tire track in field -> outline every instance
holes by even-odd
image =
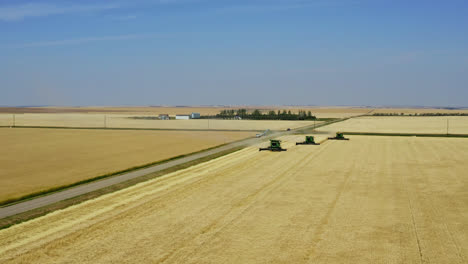
[[[410,191],[409,188],[409,184],[403,174],[401,174],[401,177],[404,187],[403,187],[405,191],[408,203],[408,208],[411,215],[411,222],[413,229],[415,235],[416,241],[415,240],[418,250],[420,263],[424,263],[425,262],[424,257],[422,252],[421,241],[420,235],[417,228],[414,213],[414,209]],[[403,152],[407,155],[406,156],[404,160],[410,160],[411,157],[415,156],[410,154],[408,150]],[[408,166],[406,167],[410,168],[413,166]],[[410,140],[408,140],[408,143],[410,143]]]
[[[126,189],[125,193],[127,198],[118,197],[120,193],[115,193],[107,196],[113,196],[121,202],[112,204],[110,207],[105,207],[98,212],[96,217],[95,211],[89,218],[81,216],[77,219],[75,218],[71,221],[60,225],[56,229],[38,233],[44,234],[42,237],[35,237],[36,241],[41,239],[54,233],[58,233],[73,226],[78,222],[82,223],[86,222],[86,226],[81,226],[57,238],[53,240],[66,239],[65,237],[73,237],[74,233],[86,228],[91,228],[97,231],[108,223],[120,219],[134,216],[134,209],[148,203],[153,204],[153,211],[155,202],[158,206],[157,209],[164,209],[171,199],[175,197],[180,198],[183,193],[183,198],[189,195],[187,192],[197,190],[204,182],[210,182],[215,178],[224,176],[224,174],[212,173],[218,170],[222,172],[239,166],[239,162],[243,163],[242,172],[256,165],[256,162],[244,163],[245,160],[257,155],[258,151],[246,150],[226,156],[226,158],[221,158],[174,173],[166,177],[155,180],[155,182],[146,182],[137,187],[130,190]],[[204,177],[192,180],[193,177],[179,179],[179,174],[187,174],[188,171],[192,174],[202,173]],[[156,198],[148,201],[144,198],[161,191],[158,187],[169,190]],[[272,160],[277,157],[272,156],[262,156],[263,159]],[[205,211],[210,209],[210,205],[207,205]],[[34,241],[23,241],[23,244]],[[143,200],[143,202],[136,203],[137,200]],[[140,212],[139,215],[145,214],[145,212]],[[163,204],[157,202],[163,200]],[[178,187],[179,183],[184,185]],[[191,179],[193,182],[186,182]],[[133,205],[128,208],[128,204]],[[20,245],[16,243],[16,248]],[[9,247],[15,247],[13,244]],[[52,239],[48,239],[50,243]]]
[[[191,243],[215,228],[216,226],[220,226],[220,223],[224,221],[229,216],[235,214],[232,212],[240,209],[242,201],[246,199],[246,196],[239,201],[228,211],[219,216],[213,221],[208,225],[203,228],[199,233],[196,233],[180,242],[179,245],[175,246],[171,251],[160,259],[157,263],[163,263],[167,261],[172,257],[176,255],[178,251],[186,247]],[[278,177],[277,174],[281,174],[280,172],[276,172],[273,181]],[[263,190],[266,186],[262,186],[259,190]],[[245,207],[243,211],[242,209],[240,212],[241,215],[245,209]],[[211,207],[212,205],[210,204],[206,207]]]
[[[0,255],[14,248],[20,247],[26,244],[36,244],[35,248],[42,246],[46,241],[50,242],[49,237],[53,234],[57,234],[73,227],[76,223],[80,223],[80,229],[74,229],[74,231],[65,232],[61,237],[71,234],[80,230],[112,218],[118,214],[123,214],[140,206],[143,203],[135,203],[136,201],[168,189],[168,191],[155,199],[165,199],[172,194],[177,195],[185,189],[192,187],[191,184],[200,184],[210,180],[215,176],[223,176],[221,175],[209,175],[213,177],[202,177],[187,185],[183,185],[177,188],[177,184],[180,184],[198,177],[202,173],[225,167],[225,166],[232,167],[236,166],[238,162],[233,162],[231,155],[217,159],[176,172],[160,178],[139,184],[121,191],[102,196],[102,197],[51,214],[59,214],[64,215],[72,209],[85,208],[91,204],[96,205],[96,202],[103,201],[105,197],[115,197],[112,204],[107,203],[105,206],[98,206],[98,211],[88,210],[89,214],[81,215],[77,218],[72,216],[68,216],[69,221],[61,220],[62,224],[58,225],[54,228],[45,230],[43,225],[39,224],[36,233],[41,234],[33,237],[25,238],[21,237],[21,232],[16,230],[33,225],[41,221],[42,217],[13,227],[4,231],[15,235],[13,236],[8,236],[0,242],[1,248]],[[244,159],[252,155],[247,155],[242,153],[235,153],[236,161]],[[181,174],[185,174],[191,172],[195,173],[195,177],[176,178]],[[119,197],[123,192],[126,198]],[[206,168],[206,166],[215,166],[215,168]],[[99,217],[105,218],[99,221]],[[122,208],[125,204],[127,208]],[[85,222],[87,226],[82,226]],[[116,200],[120,202],[115,203]]]
[[[339,186],[336,195],[330,203],[326,212],[319,222],[317,226],[310,224],[306,229],[304,233],[308,233],[308,230],[314,228],[314,233],[313,231],[310,244],[310,249],[306,252],[303,258],[305,262],[309,262],[315,252],[316,253],[315,249],[322,240],[322,236],[325,232],[325,229],[329,222],[330,218],[336,209],[338,202],[342,196],[347,186],[352,174],[354,173],[357,166],[356,158],[354,158],[352,162],[351,162],[342,182]],[[360,148],[360,152],[363,152],[364,148]],[[353,156],[355,157],[361,156],[357,154]]]
[[[429,200],[429,205],[431,209],[431,215],[437,216],[437,218],[441,219],[446,233],[450,239],[453,244],[455,248],[461,263],[465,263],[464,258],[461,253],[459,244],[454,237],[447,224],[446,218],[435,205],[435,201],[434,200],[433,195],[424,195],[425,200]],[[418,174],[420,179],[426,179],[423,183],[427,188],[427,177],[425,177],[420,165],[415,166],[417,174]],[[415,142],[411,140],[410,145],[413,153],[429,153],[423,149],[419,148],[419,149],[415,146]],[[424,144],[423,147],[429,150],[432,156],[440,157],[433,148]],[[419,154],[415,156],[420,156]]]
[[[237,221],[250,210],[255,203],[271,194],[273,191],[282,186],[283,183],[289,180],[300,171],[305,165],[307,160],[315,160],[315,157],[321,154],[327,148],[322,148],[313,155],[307,155],[294,163],[292,166],[283,166],[273,179],[254,192],[246,196],[235,204],[233,209],[217,218],[217,219],[203,229],[197,234],[184,241],[181,245],[163,257],[158,263],[164,263],[170,261],[175,258],[176,262],[178,257],[177,254],[181,249],[186,248],[192,243],[197,240],[201,240],[199,244],[184,255],[184,259],[194,255],[198,249],[215,239],[225,228],[230,226]],[[289,160],[284,159],[284,163],[289,163]],[[295,164],[301,164],[298,166]]]
[[[100,229],[108,224],[125,219],[125,223],[132,219],[144,216],[150,211],[159,210],[164,210],[171,202],[174,198],[181,199],[185,199],[192,191],[199,189],[202,184],[207,181],[211,182],[212,179],[225,175],[217,173],[214,176],[209,173],[203,176],[208,176],[193,182],[187,183],[187,185],[177,189],[171,188],[170,192],[161,196],[156,199],[146,200],[122,211],[121,209],[115,216],[106,218],[102,221],[98,221],[92,225],[85,228],[88,228],[87,233],[93,235],[89,235],[90,239],[95,235],[99,233]],[[73,241],[76,235],[70,234],[67,238],[63,238],[63,240]],[[143,204],[148,204],[151,208],[140,210]],[[236,164],[231,164],[232,160],[229,159],[228,169],[231,167],[236,167]],[[205,206],[202,210],[201,215],[204,211],[208,211],[210,210],[209,206]],[[219,164],[223,172],[226,168],[222,164]],[[253,155],[243,155],[242,160]],[[135,208],[139,208],[138,209],[135,214]],[[193,188],[195,184],[197,188]],[[251,164],[248,167],[255,165]],[[251,152],[255,154],[257,152]]]
[[[221,222],[225,222],[227,221],[221,221],[229,217],[228,216],[232,215],[236,208],[235,208],[233,209],[219,217],[213,222],[209,225],[203,229],[201,233],[197,234],[188,241],[184,241],[186,242],[183,244],[188,244],[197,238],[215,229],[215,227],[220,226],[216,229],[219,230],[219,231],[226,226],[230,224],[233,220],[230,221],[225,224],[221,225],[220,224]],[[238,208],[243,206],[244,208],[237,215],[234,219],[243,214],[251,205],[252,204],[246,204],[247,200],[253,196],[251,195],[250,195],[237,202],[235,206]],[[278,176],[275,176],[274,180],[261,187],[257,192],[264,190],[270,185],[278,180],[279,180]],[[174,254],[176,254],[179,249],[184,246],[180,246],[182,247],[175,248],[173,253],[162,260],[163,261],[167,260],[170,257]],[[284,173],[278,173],[278,172],[275,174],[284,175]]]
[[[400,213],[396,214],[405,228],[404,229],[405,237],[403,241],[400,238],[398,245],[401,248],[405,248],[405,251],[400,251],[402,256],[401,263],[408,263],[418,261],[422,264],[422,259],[420,243],[420,238],[415,225],[414,210],[409,191],[409,185],[403,173],[407,170],[408,159],[404,154],[395,159],[391,156],[395,155],[393,145],[395,144],[393,140],[387,140],[387,148],[386,169],[388,173],[396,182],[392,187],[398,191],[399,205]],[[400,138],[397,144],[404,144],[405,148],[401,148],[403,152],[410,156],[409,151],[407,148],[408,142],[408,138]]]
[[[447,162],[440,157],[443,156],[439,153],[452,153],[456,151],[460,152],[468,150],[464,149],[460,150],[459,148],[454,148],[452,144],[447,144],[442,144],[444,151],[437,149],[435,145],[428,145],[432,154],[438,157],[440,162]],[[461,201],[457,199],[451,199],[447,202],[453,206],[448,206],[452,211],[456,210],[457,214],[462,215],[462,212],[458,209],[464,207],[460,204],[467,201]],[[459,240],[455,238],[454,232],[452,232],[447,226],[447,230],[450,234],[461,258],[463,261],[467,262],[466,258],[462,252]],[[458,174],[451,171],[450,176],[455,179],[460,186],[466,186],[466,185]],[[451,155],[451,160],[454,157],[461,157],[460,153],[456,153],[455,155]],[[438,210],[439,215],[445,219],[446,219],[446,216]],[[460,162],[464,162],[464,160],[460,159],[451,162],[457,163]],[[449,141],[451,143],[455,142]]]

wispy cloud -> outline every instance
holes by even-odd
[[[344,3],[352,3],[356,0],[262,0],[240,1],[225,0],[221,1],[209,0],[122,0],[109,3],[82,4],[77,1],[73,2],[66,2],[38,1],[34,2],[31,0],[31,3],[26,3],[14,5],[0,6],[0,21],[4,21],[8,22],[25,20],[25,19],[37,17],[44,17],[52,15],[77,14],[84,13],[100,12],[115,9],[133,8],[137,7],[141,8],[156,5],[173,5],[194,3],[205,4],[210,2],[215,3],[220,7],[215,9],[219,12],[256,12],[281,11],[291,9],[296,9],[321,6],[332,6]],[[135,19],[135,16],[126,16],[123,20]]]
[[[119,3],[99,4],[89,4],[85,5],[81,4],[70,5],[50,3],[27,3],[25,4],[17,5],[0,7],[0,20],[7,21],[19,21],[27,18],[36,17],[40,17],[52,15],[84,13],[101,11],[120,8],[123,6]]]
[[[151,38],[162,37],[167,37],[167,35],[161,34],[149,33],[151,34],[138,34],[116,35],[112,36],[90,37],[61,40],[49,41],[33,42],[12,46],[16,48],[41,47],[58,46],[84,44],[93,42],[112,41],[117,41],[137,39]]]
[[[334,7],[344,5],[354,5],[358,3],[354,0],[347,1],[337,0],[269,0],[265,1],[259,0],[251,0],[253,1],[237,3],[231,5],[227,5],[217,8],[217,12],[226,13],[230,13],[259,12],[270,12],[283,11],[306,8],[329,7]]]

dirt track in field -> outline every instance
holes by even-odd
[[[319,146],[293,146],[295,141],[303,140],[303,136],[286,136],[284,144],[289,150],[281,153],[261,152],[252,147],[109,195],[0,231],[0,263],[32,262],[37,263],[67,262],[86,263],[316,263],[466,263],[468,259],[468,219],[467,170],[468,146],[466,139],[455,139],[396,137],[369,137],[353,136],[350,141],[329,141]]]

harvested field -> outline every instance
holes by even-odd
[[[350,107],[307,107],[309,108],[305,108],[302,110],[311,111],[316,117],[321,118],[342,118],[355,116],[362,115],[369,113],[373,110],[372,108]]]
[[[251,110],[258,109],[265,113],[271,110],[287,110],[296,113],[300,110],[310,111],[316,116],[320,118],[339,118],[365,114],[372,110],[371,108],[351,107],[322,107],[300,106],[243,106],[221,107],[203,107],[190,106],[186,107],[28,107],[24,108],[6,107],[0,107],[0,113],[14,113],[18,114],[25,113],[57,113],[106,114],[141,115],[151,115],[168,114],[172,116],[179,114],[189,114],[196,111],[202,115],[215,115],[224,109],[231,109],[236,110],[240,108],[243,108]]]
[[[267,129],[274,130],[286,130],[288,127],[292,129],[307,126],[313,125],[315,121],[289,121],[267,120],[205,120],[201,119],[195,120],[143,120],[133,119],[126,117],[116,117],[111,117],[110,122],[111,126],[120,127],[137,127],[150,128],[173,129],[186,129],[231,130],[250,130],[263,131]],[[315,123],[318,124],[322,122],[318,121]]]
[[[109,107],[87,106],[85,107],[0,107],[0,113],[82,113],[100,113],[115,114],[117,113],[135,115],[142,114],[167,114],[171,115],[182,114],[188,114],[192,112],[197,112],[203,115],[215,115],[224,109],[231,109],[236,110],[240,108],[243,108],[251,110],[258,109],[265,112],[272,110],[289,110],[295,113],[299,110],[310,110],[315,113],[329,113],[338,114],[342,113],[359,114],[363,114],[370,111],[370,108],[356,107],[340,107],[328,106],[324,107],[304,106],[217,106],[210,107],[206,106],[191,106],[181,107],[161,106],[147,107],[143,106],[129,107]]]
[[[15,115],[15,124],[18,126],[32,126],[55,127],[88,127],[127,128],[167,129],[172,129],[189,130],[193,129],[200,130],[250,130],[263,131],[267,129],[274,130],[284,130],[288,128],[296,128],[305,126],[314,125],[314,121],[297,121],[239,120],[209,120],[205,119],[181,120],[162,120],[132,119],[132,115],[113,115],[91,114],[75,114],[19,114]],[[13,124],[13,116],[8,114],[0,114],[0,125],[9,126]]]
[[[432,113],[430,114],[439,113],[449,114],[460,113],[468,113],[468,109],[465,108],[461,109],[447,109],[427,108],[377,108],[371,113],[377,113],[390,114],[395,113],[400,114],[402,113],[407,115],[410,114],[415,114]]]
[[[402,117],[387,117],[374,116],[370,117],[360,117],[351,119],[321,128],[318,130],[325,131],[363,132],[388,133],[422,133],[447,134],[447,120],[449,120],[449,133],[454,134],[468,134],[468,117],[459,117],[455,116],[443,117],[410,117],[406,116]]]
[[[0,128],[0,135],[2,150],[2,154],[0,158],[0,201],[16,198],[32,193],[70,184],[102,175],[149,163],[167,159],[172,157],[197,151],[255,135],[251,132],[214,132],[156,131],[85,130],[59,129]]]
[[[110,194],[0,231],[0,263],[44,263],[65,262],[88,263],[304,263],[467,263],[468,254],[468,197],[467,192],[468,148],[467,139],[352,136],[350,141],[329,141],[319,146],[295,146],[293,142],[302,140],[304,136],[284,137],[286,153],[259,152],[253,147]]]
[[[468,113],[468,109],[449,109],[427,108],[381,108],[359,107],[320,106],[232,106],[220,107],[196,106],[177,107],[171,106],[159,106],[149,107],[145,106],[127,107],[110,107],[89,106],[85,107],[0,107],[0,113],[14,113],[18,114],[25,113],[70,113],[93,114],[111,114],[134,115],[151,115],[168,114],[172,116],[179,114],[189,114],[192,112],[197,112],[203,115],[215,115],[224,109],[231,109],[236,110],[240,108],[252,109],[258,109],[264,112],[282,110],[289,110],[295,114],[299,110],[311,111],[316,116],[320,118],[338,118],[362,115],[368,113],[402,113],[406,114],[437,113]]]
[[[166,107],[162,106],[158,107],[141,106],[131,107],[119,107],[117,106],[113,107],[87,106],[85,107],[10,107],[0,107],[0,113],[99,113],[116,114],[116,113],[136,115],[145,114],[152,114],[156,115],[161,114],[168,114],[172,115],[181,114],[189,114],[192,112],[197,112],[203,115],[214,115],[219,113],[223,109],[237,109],[241,107],[206,107],[198,106],[176,107]],[[249,108],[248,106],[243,108]]]

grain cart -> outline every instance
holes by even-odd
[[[343,134],[344,133],[338,132],[337,132],[335,137],[330,137],[327,139],[332,140],[349,140],[349,138],[345,138]]]
[[[315,142],[314,137],[315,136],[306,136],[304,142],[296,142],[296,145],[320,145],[320,144]]]
[[[271,139],[270,142],[270,146],[266,148],[259,148],[259,151],[265,150],[276,151],[284,151],[288,150],[286,149],[281,148],[281,141],[279,140],[275,140]]]

